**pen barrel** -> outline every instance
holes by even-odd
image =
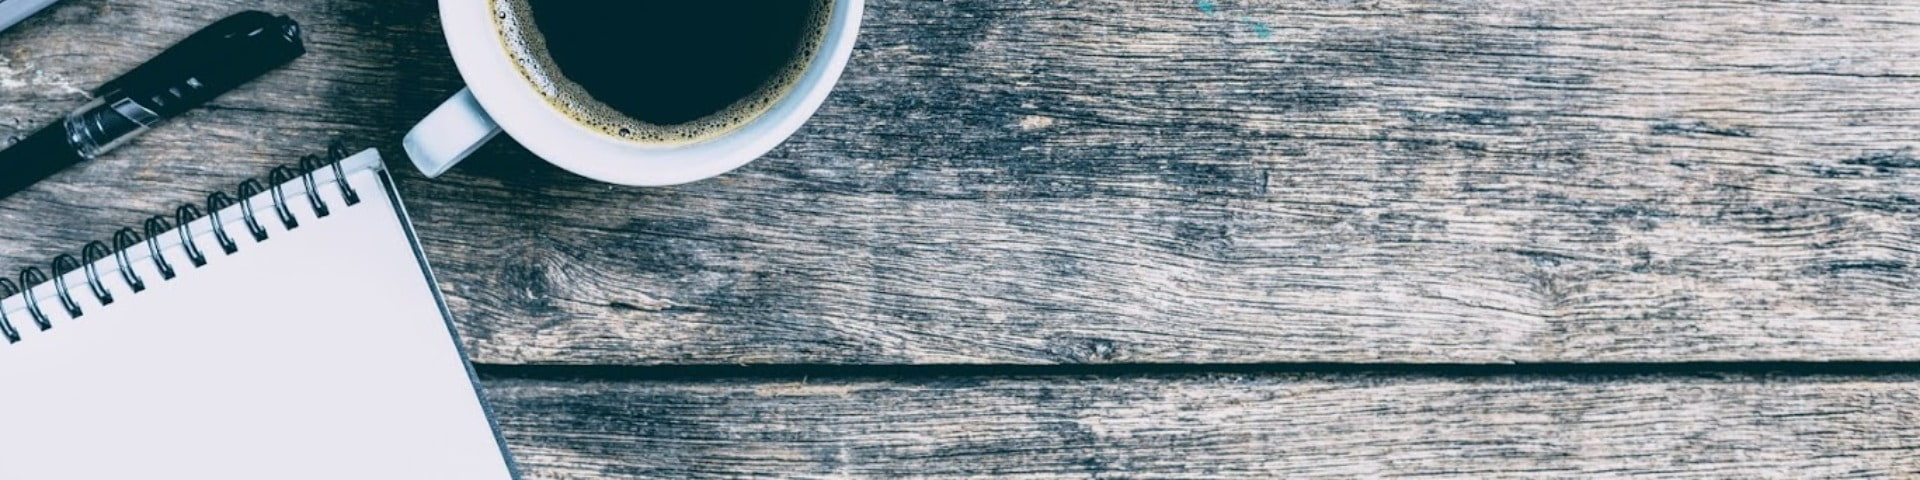
[[[177,116],[294,59],[305,52],[299,25],[287,17],[248,10],[225,18],[189,36],[149,61],[92,91],[95,99],[53,125],[43,128],[0,152],[0,197],[5,197],[74,164],[105,154],[170,117]]]
[[[78,154],[69,143],[66,125],[62,121],[41,129],[0,152],[0,197],[5,197],[24,189],[36,182],[86,159]]]
[[[129,99],[123,97],[115,99],[97,98],[66,116],[63,120],[43,128],[0,151],[0,197],[6,197],[75,164],[95,158],[127,142],[163,120],[160,115]]]
[[[203,29],[162,52],[154,58],[95,90],[95,97],[109,99],[128,98],[163,118],[171,118],[201,105],[301,56],[305,52],[300,25],[289,18],[256,11],[249,11],[230,16]]]

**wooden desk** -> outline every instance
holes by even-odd
[[[430,1],[188,1],[66,0],[0,37],[0,133],[20,135],[71,108],[90,89],[212,20],[248,7],[289,14],[307,26],[310,55],[99,160],[0,202],[0,264],[25,267],[313,152],[340,138],[386,151],[510,443],[531,478],[765,476],[1296,477],[1310,475],[1546,476],[1643,473],[1677,477],[1912,475],[1920,471],[1920,291],[1920,6],[1898,2],[1418,1],[874,0],[842,87],[798,136],[756,163],[714,181],[642,190],[593,183],[545,164],[504,138],[440,180],[421,179],[399,155],[401,133],[459,85]]]

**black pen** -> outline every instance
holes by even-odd
[[[102,155],[167,119],[179,115],[296,58],[305,52],[298,23],[286,17],[255,11],[247,11],[227,17],[191,35],[140,66],[92,91],[93,100],[54,124],[41,129],[0,152],[0,197],[8,196],[67,167]]]

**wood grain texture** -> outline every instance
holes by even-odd
[[[1914,377],[1863,379],[1803,378],[1786,381],[1767,377],[1469,378],[1374,376],[1221,375],[1217,376],[1108,378],[1052,377],[975,379],[685,382],[659,381],[559,382],[494,378],[486,384],[508,442],[529,478],[1152,478],[1588,478],[1632,475],[1657,478],[1907,478],[1920,474],[1920,402]]]
[[[875,0],[842,88],[794,139],[750,167],[713,181],[657,190],[604,186],[561,172],[505,140],[440,180],[400,175],[422,237],[476,360],[493,363],[765,363],[1452,362],[1913,359],[1920,350],[1920,301],[1916,301],[1920,120],[1920,6],[1897,2],[1606,1],[957,1]],[[20,132],[70,107],[82,89],[119,72],[203,23],[249,5],[287,13],[309,25],[312,55],[102,160],[0,203],[0,220],[21,234],[0,242],[0,264],[38,262],[92,239],[349,135],[393,153],[402,131],[458,85],[427,0],[279,2],[72,0],[0,36],[0,130]]]

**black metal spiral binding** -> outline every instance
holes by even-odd
[[[0,336],[4,336],[9,344],[18,342],[21,338],[19,332],[11,325],[4,308],[0,308]],[[16,294],[20,293],[20,288],[11,280],[0,277],[0,299],[9,298]]]
[[[143,223],[144,236],[131,228],[122,228],[113,235],[112,248],[100,241],[90,242],[83,247],[79,259],[70,254],[59,255],[52,262],[53,276],[35,266],[20,270],[18,282],[0,277],[0,300],[22,295],[28,315],[40,331],[50,330],[54,326],[41,307],[33,289],[51,280],[57,298],[69,318],[80,318],[84,312],[68,287],[66,274],[81,269],[89,290],[100,305],[109,305],[116,299],[101,276],[95,263],[111,256],[118,268],[121,282],[133,293],[143,292],[149,284],[136,270],[129,252],[143,243],[161,281],[174,279],[178,271],[166,257],[159,243],[169,229],[176,232],[179,244],[193,269],[206,265],[208,258],[195,240],[192,223],[204,216],[211,216],[209,225],[223,253],[230,255],[238,251],[238,245],[226,230],[220,211],[238,203],[245,227],[255,241],[265,241],[268,233],[255,216],[252,199],[263,194],[271,194],[276,215],[287,230],[299,226],[284,192],[285,186],[298,177],[303,183],[314,218],[327,217],[333,210],[321,194],[315,175],[321,168],[331,168],[346,206],[359,204],[359,193],[343,179],[347,177],[339,162],[349,154],[341,144],[329,147],[329,158],[310,155],[301,159],[296,170],[282,165],[269,172],[270,188],[251,178],[240,183],[234,196],[220,191],[208,195],[205,213],[193,204],[182,205],[174,212],[171,223],[166,215],[155,215]],[[21,341],[21,334],[8,317],[5,308],[0,308],[0,336],[9,344]]]
[[[311,173],[321,167],[323,160],[318,155],[307,155],[301,159],[299,165],[301,170],[310,173],[301,176],[309,195],[310,205],[316,218],[324,218],[330,214],[330,210],[317,194],[311,192],[319,192],[314,177]]]
[[[351,155],[344,143],[336,142],[329,146],[329,155],[333,160],[327,163],[337,179],[345,179],[345,174],[339,161]],[[352,206],[358,204],[360,199],[356,191],[344,182],[336,182],[340,189],[347,206]],[[307,167],[303,160],[302,167],[310,172],[314,170]]]
[[[24,299],[29,312],[38,328],[43,331],[51,329],[52,325],[50,320],[39,307],[36,295],[32,294],[32,287],[46,281],[46,275],[36,267],[28,267],[20,272],[20,283],[25,286],[22,290]]]
[[[54,271],[52,279],[56,286],[56,294],[63,307],[67,312],[70,318],[77,318],[83,315],[81,308],[71,295],[71,290],[67,287],[65,274],[79,268],[82,263],[70,254],[62,254],[54,259],[52,263]],[[89,268],[86,273],[89,278],[88,282],[90,286],[95,283],[92,279],[97,278],[96,274],[90,267],[92,263],[88,263]],[[26,283],[24,275],[21,282]],[[38,272],[37,268],[34,272]]]
[[[283,185],[293,179],[296,175],[291,168],[283,165],[272,169],[269,174],[270,191],[275,201],[275,210],[284,228],[290,230],[298,228],[298,222],[286,200],[283,190]],[[318,200],[316,195],[309,195],[310,199]],[[310,187],[308,191],[314,191]],[[298,175],[303,177],[308,175]]]
[[[235,203],[232,197],[224,192],[214,192],[208,196],[207,201],[208,208],[216,238],[216,242],[220,245],[224,253],[229,255],[238,251],[237,243],[226,233],[220,212]],[[250,209],[247,217],[251,218]]]
[[[114,234],[114,256],[123,280],[135,294],[145,290],[145,281],[134,271],[128,251],[141,242],[139,235],[130,228],[122,228]],[[157,252],[157,246],[152,251]],[[156,258],[160,258],[156,252]]]
[[[191,222],[203,216],[198,207],[191,204],[179,206],[175,214],[175,221],[178,225],[177,232],[181,244],[188,255],[190,261],[196,268],[205,265],[206,257],[202,254],[197,245],[192,239]],[[219,238],[224,236],[223,230],[215,229]],[[230,243],[230,239],[227,239],[221,243]],[[151,240],[153,235],[148,235]]]
[[[177,275],[171,265],[161,253],[157,241],[145,242],[149,249],[149,257],[155,264],[156,269],[160,272],[163,280],[170,280]],[[158,236],[171,229],[172,226],[164,215],[158,215],[148,219],[143,226],[148,238],[157,240]],[[182,224],[182,230],[185,230],[186,225]]]
[[[247,179],[239,184],[236,193],[242,206],[241,213],[246,227],[256,242],[263,241],[268,238],[268,232],[257,222],[252,200],[264,191],[264,187],[255,179]]]
[[[91,241],[83,247],[82,254],[83,267],[86,280],[89,287],[93,292],[95,296],[103,305],[112,303],[113,297],[101,280],[96,266],[96,262],[114,254],[104,243],[97,241]]]

